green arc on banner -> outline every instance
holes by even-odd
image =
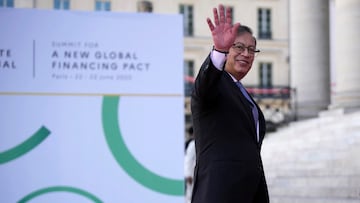
[[[30,137],[26,140],[24,141],[20,144],[10,149],[3,152],[0,152],[0,164],[4,164],[5,163],[13,160],[25,154],[34,148],[47,138],[50,133],[50,132],[46,127],[42,126],[41,128]]]
[[[87,198],[91,200],[95,203],[100,203],[104,202],[100,200],[100,199],[88,192],[77,188],[72,187],[60,186],[53,186],[55,187],[50,187],[41,189],[33,192],[27,195],[17,202],[18,203],[25,203],[34,198],[38,196],[40,196],[47,193],[56,192],[67,192],[74,193]]]
[[[151,171],[146,168],[140,163],[135,158],[128,149],[122,137],[119,126],[118,117],[118,113],[119,96],[103,96],[102,113],[102,122],[105,135],[107,143],[114,157],[118,163],[123,169],[126,173],[139,183],[148,188],[161,193],[172,195],[182,196],[184,193],[184,184],[183,180],[172,179],[160,176]]]

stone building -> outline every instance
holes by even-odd
[[[155,0],[140,1],[116,0],[6,0],[1,2],[0,7],[5,7],[94,11],[129,12],[151,12],[159,14],[182,14],[184,18],[184,71],[188,84],[195,77],[203,60],[209,52],[212,46],[211,37],[205,19],[212,16],[211,9],[221,3],[232,8],[234,20],[252,27],[255,35],[258,39],[261,52],[257,57],[248,76],[244,79],[244,83],[263,108],[267,105],[280,109],[295,119],[301,119],[315,117],[320,112],[329,108],[344,108],[348,111],[356,110],[360,105],[360,74],[358,65],[360,60],[357,56],[359,52],[360,17],[359,0],[274,0],[270,1],[258,0],[175,0],[171,1]],[[189,103],[189,98],[186,98],[186,114],[190,116]],[[187,97],[189,94],[189,88],[185,88]]]
[[[290,63],[291,71],[290,75],[291,87],[296,88],[297,108],[300,116],[304,118],[313,117],[323,110],[337,108],[343,108],[347,111],[353,111],[360,108],[360,84],[358,81],[360,78],[360,58],[358,57],[360,41],[359,37],[360,31],[360,1],[356,0],[304,0],[300,1],[294,0],[289,0],[289,6],[290,20],[289,25],[290,35],[289,39],[290,55]]]
[[[288,6],[288,0],[282,0],[269,1],[259,0],[227,0],[223,1],[217,0],[212,1],[204,0],[174,0],[170,1],[158,0],[139,1],[117,0],[8,0],[3,2],[1,6],[7,6],[19,8],[54,9],[86,11],[136,12],[150,12],[158,14],[182,14],[184,26],[184,73],[186,86],[185,87],[185,110],[187,121],[189,121],[191,114],[189,106],[190,102],[189,96],[193,80],[197,73],[203,61],[210,51],[212,47],[212,42],[210,33],[207,26],[206,17],[212,17],[212,9],[221,3],[226,6],[231,7],[235,22],[240,22],[249,26],[253,29],[254,33],[258,40],[258,48],[262,51],[257,57],[252,69],[244,81],[245,85],[258,101],[261,107],[269,106],[280,109],[289,115],[293,115],[294,111],[289,78],[289,67]]]

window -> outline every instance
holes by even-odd
[[[186,36],[192,36],[193,34],[193,6],[191,5],[180,5],[180,12],[183,16],[183,20],[184,34]]]
[[[140,12],[146,12],[151,13],[153,10],[153,6],[151,2],[149,1],[139,1],[137,4],[137,11]]]
[[[189,77],[194,77],[194,61],[190,60],[185,60],[184,63],[184,75],[191,76]]]
[[[70,8],[70,0],[54,0],[54,9],[61,10],[69,10]]]
[[[270,63],[260,63],[260,69],[259,73],[260,83],[260,87],[271,87],[272,85],[272,64]]]
[[[96,0],[95,3],[95,10],[98,11],[110,11],[111,9],[111,2],[108,0]]]
[[[0,0],[0,7],[14,7],[14,0]]]
[[[194,61],[190,60],[185,60],[184,63],[184,69],[185,87],[185,95],[190,97],[193,86],[194,78]]]
[[[258,38],[261,39],[270,39],[272,38],[271,23],[271,10],[269,9],[259,8],[258,11],[258,26],[259,34]]]

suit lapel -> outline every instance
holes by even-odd
[[[252,136],[255,142],[257,142],[256,137],[257,131],[256,133],[256,128],[253,121],[254,120],[249,102],[246,98],[242,93],[239,88],[228,73],[224,71],[225,79],[230,87],[231,87],[231,92],[233,92],[236,96],[238,100],[240,100],[241,103],[240,104],[241,107],[246,113],[248,123],[247,123],[250,127],[251,125],[251,130],[254,136]],[[260,129],[260,124],[259,127]]]

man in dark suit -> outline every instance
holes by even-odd
[[[207,22],[211,31],[214,45],[213,49],[204,62],[197,76],[191,102],[194,129],[196,144],[197,161],[194,176],[194,183],[192,203],[265,203],[269,202],[268,192],[260,153],[261,146],[265,133],[265,121],[261,110],[242,85],[240,81],[248,72],[251,68],[256,52],[260,52],[256,48],[256,40],[253,36],[251,29],[238,23],[232,24],[231,10],[220,4],[218,9],[214,7],[214,24],[208,17]]]

